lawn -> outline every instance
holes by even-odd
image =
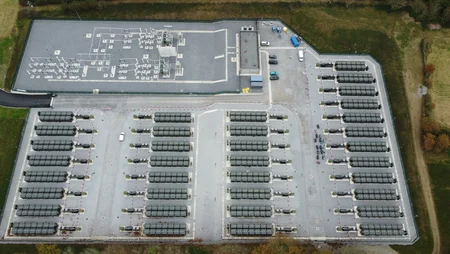
[[[434,198],[437,211],[439,226],[440,224],[440,231],[441,239],[450,239],[450,204],[449,200],[450,194],[450,189],[449,185],[450,181],[450,159],[445,161],[435,162],[428,163],[428,167],[430,172],[430,176],[432,181]],[[450,241],[441,241],[441,253],[450,253]]]
[[[425,41],[426,55],[426,62],[435,65],[435,71],[431,76],[432,87],[429,91],[433,103],[435,103],[436,107],[432,112],[432,118],[441,124],[450,129],[450,112],[447,110],[450,106],[450,74],[449,70],[450,62],[450,31],[444,36],[432,36],[435,35],[433,32]]]
[[[15,35],[14,28],[15,22],[17,18],[17,15],[19,8],[17,1],[13,0],[1,0],[0,3],[0,89],[5,87],[3,82],[5,79],[6,75],[9,65],[11,57],[14,51],[15,40],[14,35]]]
[[[3,210],[4,203],[9,185],[9,181],[16,156],[17,150],[21,137],[21,135],[27,113],[27,109],[12,109],[0,108],[0,208]]]
[[[375,57],[383,66],[392,109],[395,119],[397,134],[402,151],[404,166],[406,170],[411,192],[420,231],[420,239],[414,246],[398,246],[394,248],[402,253],[430,253],[432,248],[432,240],[428,224],[428,216],[419,186],[419,182],[415,160],[411,126],[407,100],[402,72],[404,65],[409,64],[403,62],[403,50],[407,47],[414,36],[422,36],[421,32],[417,25],[408,24],[406,29],[400,13],[388,13],[368,7],[346,10],[340,7],[305,7],[297,3],[280,3],[218,4],[200,4],[196,3],[174,4],[116,4],[107,6],[101,12],[95,9],[77,12],[84,19],[94,18],[101,19],[168,19],[211,20],[223,18],[280,18],[301,35],[321,52],[326,53],[367,53]],[[22,19],[17,22],[20,30],[19,38],[8,74],[8,79],[12,80],[14,70],[20,56],[19,52],[24,40],[29,21]],[[63,13],[56,8],[41,7],[34,16],[39,17],[64,18],[77,18],[76,13]]]

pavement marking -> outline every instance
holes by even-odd
[[[193,196],[194,201],[193,208],[193,239],[195,239],[195,235],[196,215],[196,209],[197,197],[196,199],[197,191],[197,187],[198,171],[197,166],[198,168],[198,164],[197,162],[195,169],[194,167],[195,173],[194,185]],[[198,163],[198,159],[199,139],[199,133],[198,133],[200,129],[199,124],[200,126],[200,118],[205,114],[211,113],[217,111],[217,109],[213,109],[215,110],[211,110],[200,113],[197,118],[197,124],[196,130],[197,128],[196,139],[196,146],[195,157]]]
[[[214,59],[220,59],[225,57],[225,55],[218,55],[220,56],[215,56]]]
[[[272,92],[270,76],[270,68],[267,68],[267,75],[269,94],[269,102],[270,106],[269,107],[269,111],[272,107],[272,101],[273,103],[272,96]],[[261,50],[261,54],[262,53],[266,54],[267,60],[268,58],[269,53],[266,51]]]

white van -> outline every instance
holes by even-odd
[[[303,50],[299,50],[298,55],[299,57],[299,61],[302,62],[304,61],[304,51]]]
[[[270,46],[270,42],[266,41],[261,41],[261,46]]]

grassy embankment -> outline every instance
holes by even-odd
[[[3,209],[3,205],[5,201],[6,197],[7,189],[9,186],[9,181],[21,136],[22,130],[24,124],[24,120],[27,114],[27,109],[12,109],[0,108],[0,209]]]

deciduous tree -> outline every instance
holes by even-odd
[[[429,74],[428,75],[433,73],[435,71],[435,67],[434,64],[430,63],[425,65],[424,70],[425,74]]]
[[[430,151],[434,149],[436,141],[436,136],[430,133],[426,133],[423,137],[423,145],[425,150]]]
[[[424,117],[422,120],[422,129],[424,133],[428,133],[439,134],[440,130],[440,125],[436,122],[432,120],[428,117]]]
[[[436,142],[436,143],[434,147],[434,151],[438,153],[449,150],[450,144],[450,139],[448,135],[446,134],[441,134],[437,137]]]

